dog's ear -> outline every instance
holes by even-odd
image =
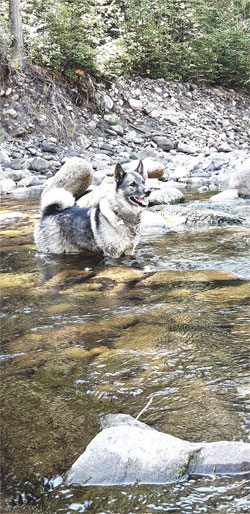
[[[146,179],[148,178],[148,175],[144,168],[143,162],[144,161],[140,160],[137,169],[136,167],[136,172],[137,172],[141,175],[142,175],[143,178]]]
[[[126,172],[125,172],[120,164],[121,163],[117,163],[114,172],[115,180],[117,184],[117,185],[121,183],[124,177]]]

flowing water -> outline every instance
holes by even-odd
[[[182,231],[144,237],[133,258],[104,261],[98,258],[38,256],[33,243],[32,227],[38,211],[38,199],[16,199],[4,197],[1,210],[21,211],[27,215],[24,220],[1,231],[1,268],[2,272],[1,319],[2,348],[1,359],[2,400],[1,405],[2,436],[3,512],[9,512],[11,504],[15,512],[121,514],[150,514],[159,512],[232,514],[250,511],[250,485],[248,479],[203,478],[162,486],[96,487],[66,487],[60,479],[99,430],[101,416],[112,413],[125,413],[136,417],[151,397],[152,402],[140,420],[157,429],[190,441],[240,440],[250,442],[250,385],[249,368],[250,316],[249,247],[246,228],[230,227]]]

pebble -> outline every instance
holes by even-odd
[[[4,109],[4,114],[8,115],[9,116],[14,119],[17,117],[17,111],[14,109],[6,109],[5,111]]]
[[[135,111],[141,111],[142,109],[142,102],[140,100],[132,98],[131,97],[128,101],[131,108]]]

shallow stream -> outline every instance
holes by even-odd
[[[250,301],[250,250],[245,227],[231,227],[170,231],[165,234],[144,236],[134,258],[122,258],[116,261],[74,256],[63,257],[39,256],[33,244],[32,228],[38,213],[38,198],[21,199],[6,197],[1,200],[1,211],[21,211],[27,215],[24,220],[1,231],[1,269],[2,273],[1,316],[2,349],[1,355],[2,402],[1,409],[2,431],[3,512],[8,512],[11,504],[15,512],[119,514],[152,514],[158,512],[235,514],[250,511],[250,485],[248,479],[202,478],[163,486],[103,487],[54,487],[99,430],[101,416],[111,413],[125,413],[136,417],[151,397],[152,402],[140,420],[159,430],[190,441],[242,440],[250,442]]]

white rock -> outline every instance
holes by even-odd
[[[16,183],[11,179],[4,179],[0,181],[0,191],[4,193],[7,193],[15,189],[16,187]]]
[[[247,478],[250,468],[250,444],[241,442],[222,441],[207,443],[192,443],[158,431],[135,419],[130,416],[120,414],[108,416],[103,430],[90,442],[84,452],[74,463],[65,478],[67,484],[78,484],[83,486],[98,485],[157,484],[165,484],[189,477],[218,475],[243,477]]]
[[[103,107],[106,113],[107,112],[111,110],[112,110],[114,102],[113,101],[110,96],[103,92],[100,95],[100,102]]]
[[[12,88],[7,88],[5,92],[5,96],[9,96],[12,92]]]
[[[183,166],[178,166],[173,170],[167,170],[168,174],[168,176],[174,179],[178,179],[185,178],[189,177],[190,173],[188,169],[187,169]]]
[[[152,118],[159,118],[161,115],[162,114],[161,111],[155,109],[153,110],[150,112],[149,112],[148,116]]]
[[[5,114],[9,116],[14,119],[17,117],[17,111],[14,109],[8,109],[4,111],[4,115]]]
[[[0,148],[0,163],[10,163],[11,161],[7,152],[4,148]]]
[[[209,201],[214,202],[221,202],[229,200],[234,200],[238,198],[240,198],[236,189],[228,189],[226,190],[221,192],[217,194],[212,196],[209,200]]]
[[[153,212],[148,210],[144,210],[142,214],[141,221],[141,229],[142,233],[147,233],[152,231],[152,229],[155,233],[155,229],[165,229],[166,227],[166,223],[162,214]]]
[[[250,197],[250,157],[244,161],[242,165],[238,168],[236,170],[232,175],[229,182],[229,186],[236,189],[240,195],[248,197]]]
[[[134,111],[138,111],[142,110],[142,102],[140,100],[132,98],[131,97],[128,101],[128,102],[130,106]]]
[[[173,188],[169,187],[165,187],[161,189],[156,191],[152,191],[150,194],[149,199],[149,205],[171,204],[175,204],[184,201],[184,196],[182,192],[178,189]]]

